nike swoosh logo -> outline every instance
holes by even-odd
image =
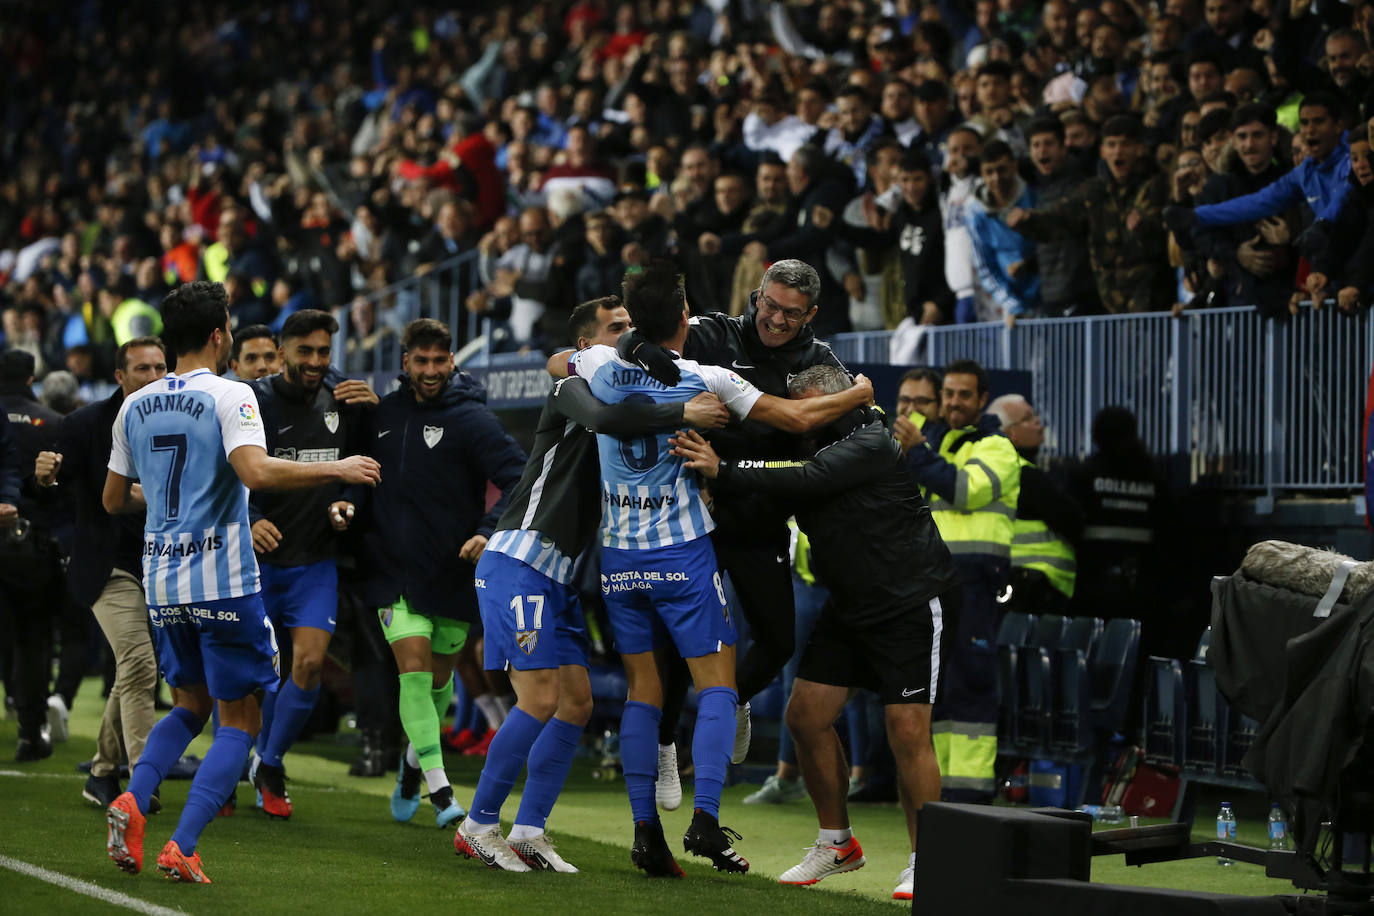
[[[842,857],[837,854],[834,858],[834,866],[841,866],[854,857],[859,851],[858,847],[852,848]]]
[[[287,425],[289,426],[282,427],[278,429],[278,434],[283,434],[287,432],[294,427],[292,425]]]
[[[327,619],[330,625],[336,625],[336,621],[335,618],[331,617]]]
[[[499,812],[497,811],[489,811],[484,809],[480,813],[485,816],[492,817],[498,816]]]
[[[918,688],[916,689],[903,689],[902,694],[903,697],[909,697],[924,692],[926,688]]]
[[[388,435],[391,430],[384,430],[377,433],[377,437],[378,439],[382,438],[387,435]]]
[[[782,563],[786,563],[787,559],[786,555],[777,555],[777,562],[781,564]]]
[[[753,369],[757,367],[750,365],[742,364],[737,361],[733,361],[732,364],[733,368],[740,369]]]

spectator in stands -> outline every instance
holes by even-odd
[[[1075,240],[1055,239],[1038,243],[1037,258],[1041,280],[1041,293],[1046,314],[1050,316],[1088,314],[1096,313],[1100,308],[1087,254],[1082,245]],[[1034,119],[1026,127],[1031,162],[1036,172],[1036,191],[1040,206],[1051,206],[1069,197],[1087,177],[1075,158],[1068,156],[1063,123],[1057,118],[1047,116]]]
[[[1288,211],[1259,220],[1209,228],[1198,227],[1191,238],[1201,257],[1221,264],[1225,273],[1224,301],[1255,304],[1267,315],[1279,314],[1287,305],[1297,259],[1289,241],[1295,234],[1290,231],[1297,223],[1296,208],[1290,207]],[[1278,131],[1273,110],[1261,104],[1253,103],[1241,107],[1231,118],[1231,150],[1223,159],[1219,173],[1209,177],[1196,201],[1200,205],[1220,203],[1260,191],[1284,176],[1285,168],[1277,161]]]
[[[1016,157],[1008,144],[1000,140],[993,140],[985,145],[980,165],[981,184],[966,212],[966,220],[973,245],[974,261],[980,285],[1011,325],[1020,316],[1034,317],[1041,311],[1040,280],[1034,243],[1008,226],[1004,218],[1013,209],[1034,209],[1038,196],[1018,174]]]
[[[874,112],[867,92],[859,87],[847,86],[838,93],[835,100],[837,123],[822,139],[822,148],[827,156],[848,168],[856,188],[864,188],[867,183],[867,151],[889,132],[882,116]]]
[[[492,263],[491,255],[482,254],[484,272],[494,278],[486,288],[469,296],[467,310],[508,324],[512,342],[517,348],[541,344],[545,336],[542,327],[552,327],[553,316],[546,322],[542,321],[554,291],[550,285],[551,270],[555,261],[548,213],[540,207],[531,207],[520,213],[518,224],[520,241]]]
[[[1312,93],[1305,97],[1299,108],[1301,136],[1306,158],[1292,169],[1261,189],[1243,196],[1191,210],[1180,208],[1170,210],[1170,228],[1177,238],[1189,238],[1195,226],[1204,229],[1254,222],[1281,215],[1290,208],[1306,203],[1313,216],[1311,227],[1303,236],[1303,251],[1317,251],[1330,242],[1330,227],[1339,220],[1350,186],[1349,146],[1342,128],[1342,103],[1330,93]]]
[[[712,206],[699,208],[679,216],[674,225],[680,257],[686,264],[687,285],[692,291],[690,305],[695,313],[729,311],[732,282],[741,247],[738,240],[750,212],[751,204],[751,187],[746,176],[737,172],[726,172],[715,178]]]
[[[236,378],[246,381],[262,378],[276,373],[279,369],[279,351],[277,339],[272,330],[264,324],[244,326],[234,336],[229,367]]]
[[[819,204],[811,217],[820,228],[830,228],[838,235],[861,247],[878,250],[897,245],[905,295],[905,315],[920,324],[948,323],[954,315],[954,297],[944,283],[945,245],[930,163],[921,152],[909,151],[903,157],[898,167],[898,182],[902,198],[894,212],[874,215],[881,228],[854,225],[846,221],[835,223],[833,211]]]
[[[946,283],[955,300],[954,308],[943,315],[941,321],[971,322],[977,320],[976,304],[977,284],[972,252],[972,241],[967,228],[966,210],[976,191],[979,158],[982,150],[982,136],[974,127],[961,125],[950,132],[946,146],[944,169],[940,184],[940,210],[943,216],[943,233]],[[929,320],[933,316],[927,309],[921,323],[941,323]]]
[[[1163,209],[1167,201],[1168,185],[1144,153],[1142,125],[1131,115],[1118,115],[1109,120],[1102,128],[1101,154],[1107,173],[1088,180],[1076,193],[1054,205],[1032,211],[1014,210],[1007,215],[1007,225],[1036,240],[1085,237],[1102,304],[1111,313],[1155,311],[1169,308],[1174,299],[1171,274],[1167,266]]]

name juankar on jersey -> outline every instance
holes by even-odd
[[[200,399],[183,394],[148,395],[132,405],[140,421],[146,421],[150,415],[161,412],[178,412],[187,414],[194,420],[200,419],[205,409],[205,403]]]

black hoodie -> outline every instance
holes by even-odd
[[[402,593],[418,613],[469,622],[478,619],[473,578],[474,566],[457,556],[464,543],[476,534],[490,537],[524,468],[526,455],[486,406],[486,389],[464,372],[454,372],[438,399],[418,402],[407,376],[401,376],[401,388],[383,397],[375,410],[368,452],[381,464],[381,482],[366,500],[364,550],[360,560],[366,572],[364,599],[372,608],[390,605]],[[503,494],[489,512],[486,507],[488,480]]]

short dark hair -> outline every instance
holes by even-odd
[[[1132,114],[1119,114],[1111,117],[1104,123],[1100,132],[1100,137],[1104,140],[1111,137],[1122,137],[1139,143],[1143,138],[1143,127],[1140,120]]]
[[[835,100],[848,97],[857,98],[867,106],[872,108],[872,102],[870,94],[864,89],[856,85],[850,84],[840,89],[835,96]]]
[[[942,375],[946,377],[952,374],[970,374],[976,376],[977,392],[980,396],[988,391],[988,380],[986,370],[975,359],[958,359],[947,364]]]
[[[898,165],[899,170],[909,172],[924,172],[928,174],[932,172],[932,164],[929,156],[925,151],[914,148],[908,148],[902,155]]]
[[[1208,94],[1197,100],[1200,106],[1218,103],[1223,103],[1228,110],[1234,108],[1237,103],[1237,98],[1235,94],[1223,89]]]
[[[449,326],[440,320],[427,318],[419,318],[408,323],[404,329],[402,339],[402,349],[406,352],[417,349],[441,346],[451,350],[453,337]]]
[[[329,312],[317,309],[301,309],[289,315],[283,323],[280,336],[282,341],[291,338],[307,336],[319,330],[325,330],[331,335],[335,334],[339,327],[337,320]]]
[[[899,387],[907,381],[923,381],[930,382],[934,387],[938,396],[943,377],[939,370],[929,367],[918,367],[906,371],[899,380]]]
[[[1012,65],[1008,62],[1000,60],[990,60],[979,67],[975,79],[980,78],[986,75],[995,77],[1006,81],[1010,81],[1014,72]]]
[[[228,322],[228,300],[223,283],[197,280],[178,287],[165,297],[161,306],[163,325],[162,337],[174,356],[179,357],[199,350],[205,346],[214,330],[223,330]]]
[[[1258,122],[1266,128],[1272,130],[1277,126],[1277,119],[1275,110],[1270,106],[1260,103],[1249,103],[1239,107],[1232,116],[1230,124],[1232,131],[1251,123]]]
[[[152,346],[158,348],[166,356],[166,347],[158,336],[143,336],[134,338],[119,346],[116,352],[115,361],[115,368],[119,371],[128,371],[128,353],[130,349]]]
[[[1324,90],[1318,90],[1306,94],[1299,104],[1299,114],[1303,108],[1312,107],[1322,107],[1327,111],[1329,116],[1336,120],[1340,120],[1345,117],[1347,108],[1340,96],[1335,93]]]
[[[904,148],[894,137],[885,137],[878,140],[868,151],[865,158],[867,163],[870,167],[876,164],[878,160],[878,156],[883,152],[894,149],[898,151],[900,159]]]
[[[575,341],[580,337],[593,337],[598,320],[597,316],[600,309],[613,310],[621,306],[620,297],[613,295],[587,300],[574,308],[569,318],[569,329],[571,337]]]
[[[240,329],[235,333],[231,353],[231,359],[235,361],[240,359],[242,348],[247,342],[257,339],[270,339],[274,346],[279,345],[278,338],[266,324],[254,324]]]
[[[815,77],[803,84],[800,90],[809,90],[815,92],[827,101],[832,101],[835,95],[829,84],[823,78]]]
[[[1058,117],[1049,115],[1035,117],[1030,121],[1025,129],[1025,136],[1028,142],[1036,135],[1049,133],[1054,135],[1061,144],[1065,142],[1066,132],[1064,124]]]
[[[34,377],[36,364],[35,358],[29,351],[17,349],[8,349],[0,353],[0,383],[9,384],[24,384]]]
[[[643,336],[653,343],[661,343],[673,337],[680,323],[685,302],[684,277],[672,261],[656,260],[640,271],[626,274],[623,281],[623,301],[635,326]]]
[[[982,149],[981,162],[985,164],[989,162],[996,161],[1009,157],[1015,164],[1016,158],[1014,151],[1008,143],[1000,139],[991,139]]]
[[[1229,133],[1231,129],[1231,116],[1229,111],[1223,110],[1214,110],[1201,118],[1195,128],[1195,138],[1198,143],[1204,143],[1211,139],[1219,134]]]

